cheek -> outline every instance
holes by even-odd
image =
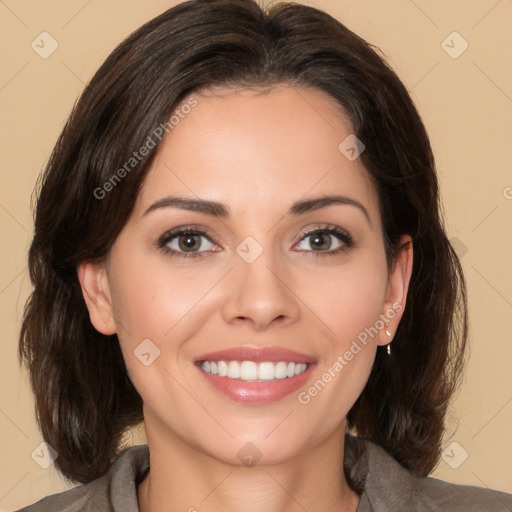
[[[184,319],[190,314],[214,282],[210,274],[200,275],[193,267],[177,270],[163,258],[148,258],[143,255],[139,258],[133,257],[119,262],[111,275],[113,285],[111,289],[114,315],[116,320],[125,331],[129,338],[134,340],[147,337],[162,340]]]
[[[149,258],[142,254],[138,256],[132,253],[130,257],[122,258],[114,253],[116,259],[110,270],[109,281],[114,315],[121,347],[129,374],[136,387],[144,387],[146,382],[151,386],[158,378],[155,372],[159,368],[173,368],[182,353],[180,351],[181,345],[199,330],[202,322],[198,320],[198,315],[204,317],[203,305],[209,301],[203,299],[207,293],[214,285],[217,278],[206,272],[199,275],[192,265],[187,269],[176,270],[163,258]],[[154,359],[156,363],[144,366]]]
[[[355,339],[358,335],[374,325],[379,318],[385,298],[388,277],[384,257],[380,257],[379,251],[367,251],[355,257],[350,261],[335,268],[330,268],[322,273],[313,274],[305,272],[303,276],[297,280],[297,295],[304,298],[304,302],[329,329],[329,339],[341,351],[349,340]]]

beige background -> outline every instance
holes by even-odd
[[[381,48],[414,97],[429,132],[438,164],[448,232],[462,258],[469,289],[472,351],[463,387],[453,405],[447,424],[452,437],[446,439],[446,461],[442,459],[434,475],[453,482],[487,486],[512,492],[512,371],[512,343],[510,327],[512,300],[511,248],[512,186],[511,163],[512,63],[512,4],[510,0],[411,1],[347,0],[311,0],[305,3],[326,10],[373,44]],[[42,440],[35,424],[32,399],[25,374],[18,369],[16,350],[22,308],[30,289],[25,258],[33,227],[29,199],[37,175],[46,161],[71,108],[86,83],[115,45],[141,24],[178,2],[169,1],[115,0],[58,0],[48,1],[0,0],[2,65],[0,71],[1,144],[0,231],[2,249],[0,259],[0,511],[14,509],[67,487],[53,467],[42,469],[30,456]],[[45,30],[58,42],[58,50],[43,60],[30,45]],[[462,49],[465,39],[470,47],[456,59],[445,52],[441,43],[455,30],[463,37],[450,36],[444,46],[453,53]]]

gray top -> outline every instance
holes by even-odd
[[[452,484],[428,477],[422,478],[415,477],[385,451],[375,444],[346,435],[344,468],[347,477],[361,496],[360,502],[356,512],[492,512],[512,512],[512,496],[502,492],[477,487]],[[118,456],[107,473],[95,481],[45,498],[30,506],[24,508],[17,512],[139,512],[137,496],[137,485],[148,473],[150,460],[148,445],[139,445],[127,449]]]

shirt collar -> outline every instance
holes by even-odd
[[[111,475],[110,498],[114,512],[139,512],[137,489],[138,485],[148,473],[150,465],[150,454],[148,445],[136,445],[125,450],[114,462],[110,470]]]
[[[347,478],[352,487],[360,494],[361,499],[356,512],[382,512],[392,510],[405,510],[412,511],[414,507],[415,480],[412,475],[382,448],[372,442],[360,439],[347,434],[345,440],[345,450],[344,467]]]

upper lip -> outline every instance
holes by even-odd
[[[301,353],[288,349],[280,347],[273,347],[269,346],[261,347],[251,346],[245,345],[207,353],[197,357],[194,360],[195,363],[206,361],[242,361],[267,362],[280,362],[280,361],[311,364],[316,363],[316,359],[312,356]]]

